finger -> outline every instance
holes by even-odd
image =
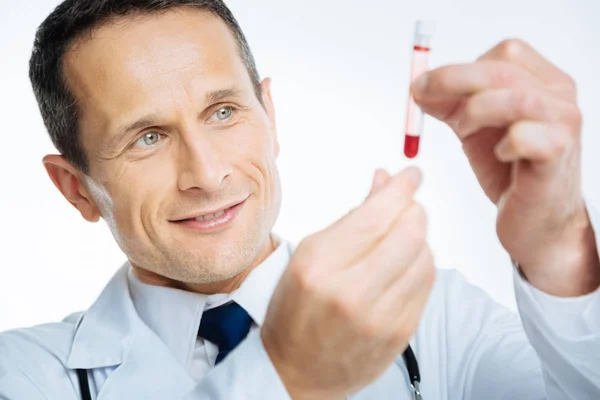
[[[431,287],[435,274],[433,256],[429,246],[422,246],[414,262],[410,265],[405,274],[391,285],[381,298],[381,302],[378,306],[386,312],[399,315],[398,311],[412,299],[423,291],[427,292]]]
[[[396,281],[402,276],[407,268],[414,262],[425,243],[427,227],[426,215],[422,206],[414,202],[397,220],[394,226],[387,236],[355,267],[350,271],[354,276],[359,277],[364,298],[365,304],[372,304]]]
[[[466,97],[481,91],[500,88],[527,88],[531,87],[542,88],[543,84],[540,80],[525,70],[508,62],[498,61],[483,62],[445,66],[426,73],[419,77],[411,86],[411,91],[416,103],[428,114],[443,121],[450,119]]]
[[[482,90],[497,88],[530,86],[535,85],[542,87],[543,83],[536,78],[533,74],[509,62],[503,61],[489,61],[461,64],[447,65],[427,72],[416,79],[411,86],[412,94],[417,102],[432,98],[450,96],[462,96],[469,95]]]
[[[375,173],[369,195],[369,197],[378,190],[382,187],[389,181],[390,177],[390,175],[384,170],[378,169]]]
[[[478,93],[469,98],[462,109],[455,117],[456,121],[454,128],[460,139],[464,140],[474,133],[479,131],[483,128],[504,127],[520,120],[525,120],[555,123],[565,122],[570,123],[573,119],[573,115],[579,112],[574,104],[567,102],[548,93],[537,89],[495,89]]]
[[[308,253],[320,263],[326,263],[330,266],[348,266],[368,254],[372,249],[388,232],[398,217],[413,201],[414,194],[421,183],[422,175],[417,168],[411,167],[390,178],[386,184],[366,199],[364,203],[327,228],[302,241],[298,247],[308,247]]]
[[[435,270],[432,266],[426,275],[422,275],[424,278],[413,285],[422,289],[417,292],[408,300],[403,303],[399,300],[395,305],[397,310],[396,319],[392,321],[391,326],[394,331],[394,335],[393,339],[398,349],[398,353],[405,350],[404,342],[409,340],[415,333],[418,328],[428,301],[431,295],[435,280]],[[422,264],[421,268],[427,267]]]
[[[505,137],[498,143],[494,150],[496,157],[503,162],[513,162],[522,159],[528,160],[540,163],[551,163],[561,160],[563,155],[567,153],[573,146],[574,140],[568,128],[563,125],[551,125],[533,121],[522,121],[512,125]]]
[[[507,61],[515,64],[527,70],[536,76],[546,84],[570,89],[574,95],[575,87],[572,78],[544,57],[523,40],[517,39],[507,39],[498,44],[477,59],[481,61],[500,60]]]
[[[433,257],[428,246],[424,246],[413,264],[409,267],[404,275],[400,278],[380,297],[380,301],[373,307],[372,315],[380,315],[385,318],[391,334],[399,342],[410,339],[419,322],[423,309],[432,289],[435,279],[435,271]]]

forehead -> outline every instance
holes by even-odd
[[[186,7],[155,14],[129,16],[108,22],[93,31],[90,36],[80,39],[65,56],[64,70],[66,79],[78,102],[82,115],[80,123],[105,128],[121,115],[145,111],[155,111],[166,105],[200,99],[206,91],[217,90],[224,87],[239,86],[244,88],[251,84],[248,74],[239,54],[239,48],[227,25],[220,19],[207,12]]]

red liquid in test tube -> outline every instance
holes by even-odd
[[[424,21],[417,21],[416,25],[414,45],[412,55],[411,76],[410,81],[411,83],[418,77],[429,69],[429,58],[432,33],[432,24]],[[414,101],[412,95],[409,95],[405,131],[405,136],[404,153],[406,157],[413,158],[417,156],[419,151],[420,138],[423,130],[424,114]]]

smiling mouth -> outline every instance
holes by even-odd
[[[240,213],[247,199],[213,212],[203,213],[199,215],[173,221],[172,222],[178,226],[191,231],[206,233],[220,232],[232,226]]]
[[[226,214],[239,206],[244,203],[248,199],[244,199],[244,200],[236,202],[217,211],[204,213],[196,216],[174,220],[170,222],[178,222],[195,221],[199,222],[208,221],[222,217]]]
[[[205,221],[220,217],[223,215],[232,208],[236,206],[235,205],[221,210],[215,213],[210,213],[206,214],[193,218],[189,218],[189,220],[204,221]]]

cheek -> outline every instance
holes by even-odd
[[[247,126],[237,130],[233,138],[228,145],[232,162],[237,169],[241,170],[243,174],[249,177],[265,190],[273,184],[273,180],[276,180],[276,162],[275,145],[265,126]]]
[[[136,163],[132,163],[115,171],[112,180],[114,189],[113,204],[115,223],[122,234],[129,236],[139,236],[142,230],[149,234],[156,221],[160,202],[168,188],[173,185],[172,179],[167,179],[170,175],[168,166],[162,162],[148,159]],[[161,165],[161,168],[154,168],[153,165]]]

